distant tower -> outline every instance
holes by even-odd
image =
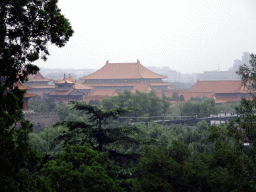
[[[233,61],[235,62],[233,65],[233,71],[238,71],[240,66],[243,64],[241,60],[237,59]]]
[[[251,60],[250,53],[248,52],[243,52],[244,55],[242,57],[242,64],[244,64],[249,65],[250,58]]]

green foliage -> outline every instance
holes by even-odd
[[[40,161],[40,156],[34,151],[29,143],[29,133],[32,129],[32,125],[27,121],[23,119],[22,111],[23,105],[23,98],[24,92],[14,88],[15,83],[19,81],[24,82],[30,74],[34,74],[40,69],[36,66],[31,64],[41,56],[45,61],[48,54],[47,43],[49,41],[60,47],[64,46],[72,35],[73,31],[67,19],[60,13],[60,9],[58,9],[56,0],[47,1],[31,0],[14,1],[2,0],[0,3],[0,61],[1,65],[0,76],[0,155],[1,170],[0,175],[0,191],[51,191],[48,183],[34,174]]]
[[[108,154],[95,151],[87,144],[82,146],[76,145],[74,146],[66,145],[64,152],[60,154],[55,158],[51,160],[45,164],[42,170],[43,175],[51,182],[51,187],[57,191],[86,191],[88,190],[93,192],[114,191],[118,192],[123,190],[116,184],[117,172],[117,167],[113,165],[108,158]]]
[[[45,128],[44,130],[37,134],[35,133],[31,133],[29,134],[30,142],[33,148],[42,154],[45,153],[53,153],[60,152],[62,149],[64,142],[65,141],[61,141],[55,140],[56,137],[62,135],[63,133],[68,131],[68,128],[60,126],[56,127]]]
[[[212,99],[204,97],[205,98],[192,98],[187,101],[182,103],[178,106],[181,114],[190,114],[203,113],[216,114],[219,112],[219,108],[216,105],[214,99]]]
[[[167,113],[170,106],[168,99],[165,95],[161,98],[159,98],[154,90],[153,90],[149,93],[144,93],[137,91],[134,93],[129,92],[131,91],[126,90],[125,91],[120,93],[119,95],[114,97],[108,98],[102,100],[102,105],[104,109],[112,109],[120,107],[133,107],[137,109],[137,110],[130,113],[131,116],[135,116],[137,117],[142,116],[146,114],[148,114],[151,116],[158,116]]]
[[[184,101],[184,96],[182,95],[181,94],[179,100],[182,101]]]
[[[39,67],[30,64],[41,57],[46,60],[49,54],[47,46],[47,42],[49,41],[59,47],[63,47],[67,42],[74,32],[71,27],[69,21],[61,14],[61,10],[57,6],[57,0],[43,1],[36,0],[36,1],[29,0],[23,1],[14,1],[4,0],[0,2],[1,11],[0,18],[0,47],[1,65],[0,76],[7,77],[5,85],[11,88],[13,83],[19,80],[23,81],[26,80],[28,75],[33,73],[35,74]]]
[[[28,103],[29,109],[34,110],[36,112],[52,112],[56,105],[54,99],[55,98],[52,98],[48,97],[50,98],[44,97],[46,98],[42,98],[39,96],[37,96],[34,98],[29,99]]]
[[[100,101],[96,99],[92,99],[94,100],[90,100],[88,104],[90,105],[94,105],[100,107],[101,105]]]
[[[211,154],[206,155],[203,153],[195,152],[191,151],[191,147],[174,138],[169,147],[165,147],[161,146],[155,147],[152,145],[144,148],[142,157],[140,158],[139,162],[133,170],[136,177],[133,183],[133,191],[210,191],[245,191],[252,190],[256,183],[248,176],[249,170],[247,166],[249,162],[249,160],[242,151],[237,150],[235,146],[230,145],[223,134],[225,133],[219,130],[225,130],[223,124],[221,128],[217,129],[213,127],[209,127],[210,135],[213,134],[214,145],[212,145]],[[199,132],[206,129],[205,123],[200,123],[197,128]]]
[[[61,100],[55,107],[53,111],[58,115],[60,121],[87,121],[88,117],[84,114],[81,113],[81,112],[74,109],[74,104],[70,103],[67,104],[62,101]]]
[[[246,173],[244,176],[251,179],[249,183],[252,188],[256,189],[256,182],[255,184],[256,176],[256,159],[255,154],[256,150],[255,146],[256,142],[256,133],[255,120],[256,118],[254,112],[255,108],[256,98],[254,94],[251,94],[252,97],[249,99],[242,98],[240,105],[236,107],[236,113],[238,114],[238,118],[234,119],[234,122],[229,123],[228,129],[228,133],[232,138],[236,139],[237,149],[236,153],[242,153],[248,158],[248,162],[243,161],[242,165],[247,167]],[[251,53],[250,65],[244,65],[239,67],[239,71],[236,73],[241,76],[242,83],[244,87],[245,87],[252,92],[255,92],[256,86],[255,80],[256,74],[255,68],[256,64],[256,55]],[[245,141],[249,142],[249,146],[244,146]],[[238,126],[233,123],[237,123]]]
[[[191,161],[190,156],[190,151],[187,145],[177,140],[173,140],[172,144],[169,148],[162,147],[158,147],[154,148],[149,146],[145,148],[142,156],[140,160],[138,165],[134,168],[134,172],[137,177],[133,183],[133,191],[200,191],[203,187],[207,189],[207,184],[205,181],[208,176],[206,160],[203,155],[197,155],[194,161]]]
[[[162,96],[162,100],[161,100],[163,107],[163,114],[167,114],[168,112],[169,107],[170,109],[171,103],[169,101],[168,97],[164,94]]]
[[[175,93],[172,93],[172,97],[171,100],[174,101],[179,101],[180,99],[180,98],[177,92],[173,92]]]
[[[246,170],[246,165],[248,160],[241,151],[233,148],[225,142],[224,142],[219,139],[215,139],[214,146],[212,150],[213,154],[210,159],[209,164],[211,178],[210,176],[210,182],[214,191],[218,190],[223,191],[246,191],[251,190],[249,183],[251,179],[247,177],[248,170]]]
[[[111,144],[117,144],[119,145],[123,143],[137,143],[139,142],[133,139],[128,135],[140,131],[135,127],[120,127],[120,125],[116,125],[110,124],[109,126],[109,122],[114,119],[123,114],[125,114],[131,111],[131,108],[120,108],[108,110],[102,109],[95,106],[88,105],[84,103],[78,102],[73,102],[75,109],[84,113],[88,115],[88,123],[81,121],[68,121],[60,122],[55,125],[64,125],[69,127],[69,132],[60,137],[64,139],[68,142],[76,143],[77,142],[71,139],[76,135],[83,135],[79,143],[89,143],[96,149],[100,151],[105,151],[107,146]]]
[[[240,102],[229,102],[231,103],[226,103],[218,105],[219,111],[230,112],[235,112],[235,108],[237,108],[240,104]]]

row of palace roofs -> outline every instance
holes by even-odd
[[[88,102],[93,99],[101,100],[108,97],[117,96],[121,91],[128,90],[134,94],[137,90],[141,92],[147,93],[154,89],[160,98],[164,94],[169,97],[172,97],[173,92],[177,92],[180,95],[184,95],[184,101],[186,101],[192,97],[204,97],[213,98],[216,103],[226,103],[236,101],[240,101],[242,97],[249,97],[250,95],[247,89],[241,85],[241,80],[221,81],[198,81],[192,89],[188,90],[176,90],[172,88],[170,83],[162,81],[167,77],[155,73],[149,70],[140,64],[139,60],[135,63],[110,63],[107,61],[105,65],[95,72],[79,79],[82,81],[78,82],[69,75],[61,80],[54,81],[54,86],[48,83],[53,80],[45,78],[38,72],[37,74],[29,76],[29,81],[19,85],[20,89],[28,90],[24,98],[24,110],[28,110],[28,106],[27,102],[29,98],[39,95],[42,97],[53,97],[56,102],[62,101],[67,102],[74,100],[84,100]]]

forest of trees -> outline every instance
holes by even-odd
[[[64,46],[72,35],[73,31],[69,22],[61,13],[57,6],[57,0],[44,1],[38,0],[13,1],[3,0],[0,4],[0,60],[1,64],[0,77],[0,162],[1,166],[0,179],[0,191],[96,191],[175,191],[179,192],[186,191],[190,192],[205,191],[256,191],[256,160],[255,156],[256,132],[254,111],[256,99],[242,99],[238,106],[216,106],[214,100],[205,98],[194,98],[175,107],[170,106],[167,96],[159,98],[154,91],[147,94],[138,92],[131,94],[128,90],[116,97],[103,100],[102,103],[91,101],[90,105],[84,102],[72,102],[67,105],[63,102],[56,104],[52,100],[37,98],[30,101],[29,106],[34,110],[40,112],[53,111],[58,114],[60,121],[49,127],[44,129],[37,133],[33,132],[33,125],[23,117],[22,111],[24,91],[18,89],[15,83],[19,81],[24,82],[29,74],[34,74],[40,69],[31,63],[41,57],[46,60],[49,54],[46,43],[50,42],[60,47]],[[230,109],[234,107],[239,116],[226,125],[210,126],[205,121],[201,121],[194,128],[183,125],[174,125],[168,126],[154,123],[130,125],[118,121],[118,117],[130,115],[138,116],[152,116],[165,114],[214,113],[224,109]],[[241,77],[244,85],[249,85],[252,89],[256,90],[255,79],[256,55],[251,54],[251,66],[241,66],[238,73]]]

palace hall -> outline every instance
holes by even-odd
[[[91,74],[81,78],[83,84],[90,86],[95,88],[93,89],[105,89],[103,90],[109,89],[116,90],[119,92],[126,90],[131,90],[138,84],[147,83],[152,89],[157,90],[166,90],[170,89],[171,85],[170,83],[163,82],[162,79],[166,78],[165,76],[155,73],[149,70],[142,65],[138,59],[137,62],[131,63],[111,63],[110,64],[108,60],[105,65],[101,68],[95,72]],[[141,87],[140,85],[136,87]],[[140,91],[142,90],[137,90]]]

